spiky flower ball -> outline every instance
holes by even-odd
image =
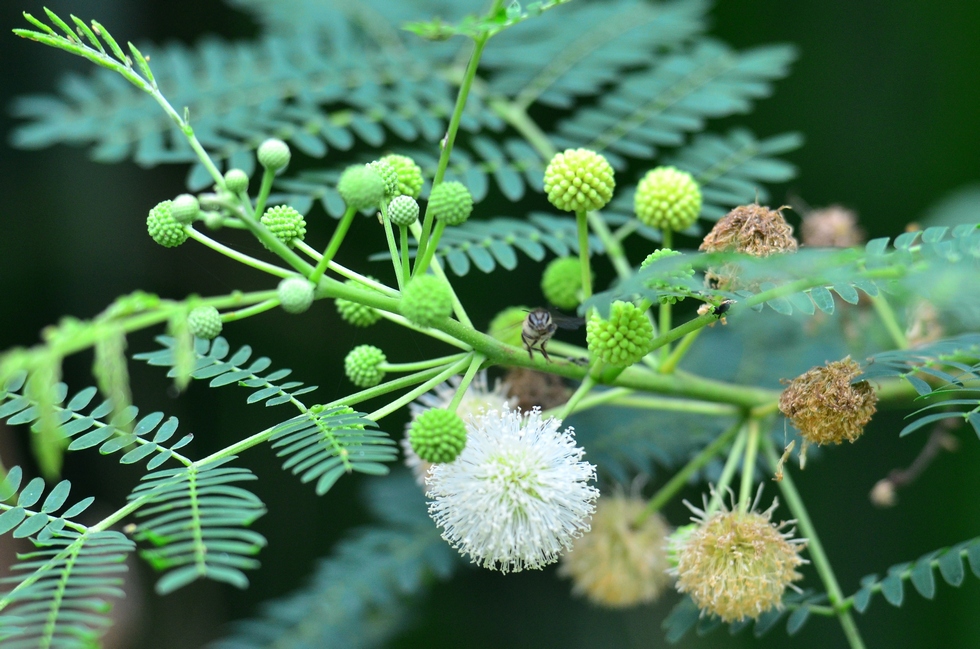
[[[806,542],[792,537],[793,530],[781,531],[788,523],[774,524],[769,521],[777,502],[765,512],[719,511],[709,517],[701,510],[691,508],[698,516],[699,525],[687,538],[677,554],[678,564],[672,572],[677,578],[677,590],[690,595],[695,604],[705,612],[717,616],[727,623],[758,617],[769,609],[781,607],[784,590],[802,576],[795,569],[806,561],[799,556]]]
[[[353,348],[345,358],[344,364],[346,376],[356,387],[367,388],[377,385],[384,379],[385,373],[379,366],[386,362],[386,357],[382,350],[377,347],[365,344]]]
[[[588,348],[592,356],[600,359],[606,364],[617,367],[627,367],[639,361],[652,350],[653,331],[652,325],[642,310],[631,302],[615,301],[610,305],[609,319],[603,319],[594,311],[586,323]]]
[[[257,158],[260,164],[265,168],[275,172],[287,166],[291,158],[291,152],[289,147],[284,141],[274,138],[265,140],[258,148],[257,153]]]
[[[669,289],[687,292],[691,290],[686,285],[676,280],[683,280],[694,276],[694,268],[689,264],[663,271],[665,272],[650,280],[645,284],[652,289]],[[641,271],[659,260],[674,257],[682,256],[682,253],[667,248],[663,248],[649,254],[640,265]],[[661,295],[658,300],[662,304],[674,304],[679,300],[684,299],[684,296],[668,295]]]
[[[356,327],[367,327],[372,325],[382,318],[381,314],[378,310],[363,304],[341,298],[337,298],[335,302],[337,310],[343,320]],[[346,280],[345,284],[365,290],[369,290],[373,292],[377,292],[372,288],[353,280]]]
[[[877,394],[867,380],[852,384],[852,379],[861,373],[860,365],[848,357],[839,361],[828,362],[824,367],[814,367],[791,381],[780,397],[779,408],[799,431],[806,441],[815,444],[839,444],[845,440],[853,442],[862,434],[864,428],[876,410]]]
[[[467,220],[473,210],[473,198],[469,191],[462,183],[455,181],[442,182],[433,188],[428,201],[428,209],[433,215],[436,220],[443,221],[450,226],[460,225]]]
[[[696,222],[702,206],[702,198],[699,186],[690,173],[668,166],[662,166],[649,171],[640,181],[637,187],[634,202],[636,214],[640,221],[649,226],[664,230],[678,231],[685,230]]]
[[[367,165],[354,165],[347,168],[340,177],[337,188],[348,207],[359,210],[378,207],[384,198],[386,187],[383,179],[377,170]]]
[[[389,200],[395,196],[399,195],[398,171],[389,163],[383,159],[371,162],[367,165],[375,170],[383,180],[384,188],[385,198]]]
[[[424,183],[422,171],[418,164],[410,157],[396,154],[390,154],[381,158],[381,160],[388,163],[396,170],[398,179],[398,193],[402,195],[406,195],[416,199],[419,197]]]
[[[462,418],[453,411],[437,408],[432,408],[423,412],[412,422],[409,432],[409,440],[412,448],[421,460],[432,463],[440,463],[453,462],[465,446],[467,438],[467,428]]]
[[[172,203],[171,214],[176,221],[183,225],[191,224],[198,216],[200,212],[200,205],[198,200],[194,195],[184,193],[177,196]]]
[[[433,465],[428,480],[429,513],[449,543],[484,567],[508,572],[539,568],[556,561],[560,553],[569,548],[575,538],[589,530],[588,520],[599,492],[589,483],[595,479],[595,467],[583,460],[584,450],[576,445],[571,428],[559,433],[561,421],[553,418],[543,419],[538,409],[525,413],[503,409],[474,417],[469,425],[466,446],[454,462]]]
[[[398,226],[405,227],[410,226],[418,220],[420,212],[419,206],[416,200],[410,196],[406,195],[400,195],[391,200],[388,206],[388,216],[392,223]]]
[[[191,310],[187,319],[187,323],[190,333],[194,336],[201,339],[211,340],[218,336],[222,329],[222,323],[220,314],[216,308],[212,306],[200,306]]]
[[[277,293],[281,306],[286,312],[296,314],[305,312],[312,304],[314,297],[314,285],[303,277],[290,277],[282,280],[277,287]]]
[[[576,307],[582,302],[582,273],[580,260],[576,257],[561,257],[555,259],[547,265],[541,279],[541,290],[547,300],[556,307],[568,310]]]
[[[306,232],[306,223],[304,217],[295,209],[287,205],[281,205],[268,208],[261,218],[261,223],[278,239],[290,247],[294,245],[294,240],[303,240]]]
[[[403,290],[402,295],[401,307],[402,315],[414,324],[424,327],[428,327],[434,324],[442,318],[450,315],[452,311],[452,297],[449,288],[440,279],[433,275],[422,275],[412,279]]]
[[[188,237],[183,225],[172,216],[172,208],[173,202],[168,199],[159,203],[149,211],[147,219],[147,228],[151,238],[160,245],[170,248],[178,246],[185,242]]]
[[[591,521],[591,531],[575,541],[571,551],[563,556],[559,574],[573,578],[573,592],[587,596],[594,604],[610,607],[626,607],[654,601],[671,581],[667,571],[669,567],[665,545],[669,529],[664,519],[658,514],[649,515],[639,526],[634,523],[646,507],[646,502],[640,498],[613,495],[600,497]]]
[[[612,197],[615,184],[613,168],[603,156],[593,151],[585,149],[569,149],[554,156],[545,170],[544,188],[550,202],[558,209],[571,212],[601,210]]]
[[[230,170],[225,173],[224,177],[226,188],[231,192],[236,195],[247,190],[249,182],[249,177],[243,170],[235,168]]]
[[[530,309],[524,306],[507,307],[498,313],[489,324],[487,333],[496,340],[514,346],[522,346],[521,333],[523,323]]]

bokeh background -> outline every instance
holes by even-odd
[[[739,48],[776,41],[796,43],[802,53],[791,74],[751,115],[731,119],[763,136],[797,129],[806,135],[806,145],[786,157],[800,167],[799,178],[773,191],[776,204],[795,194],[816,207],[838,202],[857,211],[869,236],[895,235],[946,195],[980,181],[980,3],[970,0],[927,3],[916,0],[741,0],[717,3],[714,34]],[[145,235],[145,215],[150,206],[183,190],[184,168],[142,169],[131,163],[108,166],[90,162],[83,150],[63,146],[39,151],[14,150],[6,143],[15,124],[7,109],[15,95],[50,91],[64,70],[89,71],[88,63],[15,37],[8,30],[24,25],[20,12],[42,13],[35,0],[4,0],[0,5],[0,108],[3,142],[0,146],[0,348],[36,343],[40,329],[66,314],[91,318],[119,294],[141,289],[174,298],[271,287],[269,282],[193,245],[165,251]],[[925,437],[897,438],[902,414],[882,413],[871,432],[856,445],[834,450],[797,478],[846,594],[855,591],[863,575],[980,534],[980,445],[973,434],[960,430],[960,451],[942,456],[893,509],[874,509],[866,494],[893,467],[906,466],[918,452]],[[124,608],[131,614],[112,647],[198,647],[221,635],[223,623],[252,614],[260,601],[294,590],[347,528],[365,521],[356,479],[343,479],[325,499],[282,475],[271,452],[259,448],[246,459],[261,479],[255,489],[271,510],[256,526],[270,541],[248,592],[200,582],[164,598],[134,595]],[[417,624],[390,645],[400,647],[655,647],[663,645],[659,624],[674,601],[612,614],[567,596],[568,586],[550,571],[506,577],[484,571],[462,569],[452,583],[434,586],[428,599],[418,602]],[[272,312],[226,329],[232,343],[246,343],[332,395],[349,389],[340,369],[346,351],[373,336],[342,326],[329,304],[320,304],[301,317]],[[207,32],[244,40],[258,33],[250,18],[215,0],[49,0],[46,4],[59,13],[99,19],[120,39],[158,43],[175,39],[191,44]],[[909,591],[904,608],[894,609],[878,597],[859,622],[870,646],[971,648],[980,645],[980,581],[969,576],[958,590],[941,582],[931,603]],[[242,393],[196,386],[176,399],[159,372],[133,364],[134,396],[143,411],[165,409],[198,435],[193,451],[201,455],[277,421],[278,414],[243,408]],[[65,464],[77,494],[94,494],[108,511],[120,505],[139,474],[108,460],[82,453]],[[479,326],[506,303],[540,303],[535,280],[521,283],[472,274],[460,284],[460,292],[487,302]],[[813,619],[801,635],[788,641],[780,626],[757,646],[814,648],[845,646],[835,620]],[[0,455],[5,465],[30,464],[23,432],[0,429]],[[344,260],[363,269],[365,254],[384,248],[382,242],[356,233]],[[65,379],[77,388],[88,384],[89,355],[81,355],[66,362]],[[430,343],[389,326],[387,346],[432,352]],[[749,633],[731,639],[724,631],[685,646],[753,646]],[[537,278],[541,269],[523,258],[514,278]],[[131,337],[131,352],[151,348],[153,332]],[[153,575],[138,563],[132,576],[148,593]],[[323,214],[310,231],[324,241],[330,229]],[[14,550],[7,536],[0,543],[0,563]],[[395,418],[385,429],[397,434],[404,420]],[[668,511],[682,523],[682,509]]]

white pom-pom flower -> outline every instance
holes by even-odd
[[[573,540],[589,530],[589,521],[599,492],[590,482],[596,480],[595,467],[582,460],[585,451],[576,445],[571,427],[559,433],[561,421],[553,418],[543,419],[537,407],[528,413],[503,408],[475,416],[469,421],[467,445],[454,462],[432,466],[428,479],[429,514],[443,530],[443,539],[484,567],[507,572],[536,569],[555,562],[561,553],[570,548]]]
[[[455,376],[435,387],[434,391],[421,395],[416,401],[409,404],[412,419],[405,425],[405,435],[400,442],[403,450],[405,465],[412,470],[417,483],[421,486],[425,486],[429,470],[432,464],[421,459],[411,446],[408,437],[408,432],[412,424],[422,413],[431,408],[447,409],[457,391],[461,380],[461,376]],[[477,373],[458,405],[456,412],[468,425],[472,417],[490,410],[509,408],[516,404],[516,398],[507,396],[509,385],[495,380],[493,388],[489,388],[487,375],[485,370]]]

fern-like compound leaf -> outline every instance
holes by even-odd
[[[316,482],[316,495],[324,495],[342,475],[355,472],[376,475],[386,475],[390,470],[384,463],[397,459],[395,444],[384,432],[377,430],[377,424],[360,413],[344,406],[329,408],[316,405],[308,411],[276,426],[270,439],[279,457],[286,458],[282,467],[301,477],[303,483]]]
[[[244,570],[257,568],[259,563],[254,557],[266,543],[262,534],[246,528],[266,512],[265,505],[253,494],[236,484],[257,479],[248,469],[226,466],[234,457],[208,464],[158,471],[145,476],[129,497],[130,503],[140,504],[136,515],[140,520],[133,538],[153,546],[141,551],[141,555],[157,570],[165,573],[156,584],[156,591],[161,594],[170,593],[199,578],[206,578],[244,588],[249,584]]]
[[[37,550],[19,556],[12,575],[0,580],[0,642],[5,649],[63,648],[95,646],[111,622],[108,616],[111,599],[122,597],[120,573],[126,570],[125,558],[134,548],[134,543],[118,532],[89,529],[72,521],[95,501],[89,496],[57,515],[69,498],[71,486],[68,481],[59,482],[42,501],[45,483],[39,477],[22,486],[23,471],[15,465],[0,484],[0,535],[10,533],[13,538],[28,538]],[[5,502],[19,492],[16,504]]]

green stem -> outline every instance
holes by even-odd
[[[438,375],[444,371],[447,366],[438,366],[438,367],[421,371],[382,383],[378,385],[346,396],[326,404],[327,408],[343,405],[351,406],[392,392],[424,382]]]
[[[403,225],[399,225],[401,266],[402,270],[402,277],[407,279],[411,277],[411,272],[409,262],[409,248],[408,228]]]
[[[398,249],[395,240],[392,225],[388,213],[387,205],[383,203],[381,207],[381,211],[383,223],[396,278],[397,285],[400,290],[404,290],[404,286],[408,278],[403,276]]]
[[[587,212],[583,210],[578,210],[576,214],[578,241],[584,300],[590,298],[592,294],[592,287],[588,236],[589,230]]]
[[[353,271],[338,263],[331,261],[326,265],[328,269],[333,271],[345,278],[353,280],[378,291],[389,297],[396,298],[400,297],[399,291],[379,282],[376,280]],[[295,245],[296,249],[300,250],[315,261],[319,262],[323,256],[320,252],[315,250],[303,241],[296,241]]]
[[[748,436],[746,452],[743,458],[742,472],[738,507],[741,512],[746,513],[750,510],[754,479],[755,467],[760,435],[760,427],[759,420],[751,417],[748,421]]]
[[[294,275],[294,273],[286,269],[256,259],[222,244],[199,232],[189,225],[184,228],[189,237],[218,252],[230,258],[243,264],[278,277],[284,278]]]
[[[429,264],[433,270],[433,274],[440,278],[449,289],[453,306],[454,313],[461,324],[470,330],[474,330],[472,323],[467,314],[453,287],[438,260],[433,258]],[[410,226],[414,234],[420,242],[420,228],[417,222]]]
[[[606,404],[610,404],[615,405],[616,400],[633,394],[634,390],[627,388],[613,388],[597,393],[591,394],[582,398],[577,405],[576,412],[579,412]],[[545,410],[541,413],[543,418],[553,417],[557,417],[565,404]]]
[[[458,373],[469,364],[469,358],[464,358],[459,361],[411,391],[403,395],[394,401],[383,407],[367,415],[366,418],[375,421],[377,421],[394,412]]]
[[[659,367],[659,371],[664,374],[669,374],[675,371],[679,363],[684,357],[700,334],[704,329],[700,328],[684,336],[681,341],[673,351]]]
[[[413,276],[424,275],[437,249],[438,244],[445,229],[446,225],[445,221],[440,220],[436,222],[434,230],[422,258],[416,260],[416,262]]]
[[[877,313],[880,319],[896,345],[900,349],[906,349],[909,345],[906,335],[898,323],[896,316],[887,299],[884,295],[880,294],[872,298],[872,302]]]
[[[743,453],[744,448],[747,440],[747,431],[744,421],[739,423],[739,431],[722,471],[718,484],[711,495],[707,509],[705,511],[706,517],[709,517],[722,506],[723,498],[725,493],[728,489]]]
[[[247,193],[243,191],[237,196],[242,208],[239,213],[239,217],[251,232],[265,247],[284,260],[300,274],[306,276],[311,272],[312,267],[289,247],[274,235],[262,224],[257,220],[252,211],[252,206]]]
[[[586,375],[583,381],[565,404],[556,419],[562,420],[566,419],[574,410],[579,401],[597,384],[591,373]]]
[[[741,413],[742,409],[735,405],[684,399],[673,399],[636,394],[628,396],[622,396],[610,400],[610,405],[626,407],[675,412],[682,412],[690,414],[701,414],[715,416],[733,416]],[[584,409],[580,406],[577,411]]]
[[[711,443],[704,448],[670,479],[664,486],[660,488],[634,522],[634,526],[639,526],[651,515],[658,511],[678,493],[688,482],[693,474],[704,466],[722,450],[740,430],[743,422],[739,421],[720,435]]]
[[[440,357],[417,362],[403,363],[383,363],[379,365],[379,369],[388,372],[410,372],[432,368],[447,365],[455,362],[464,357],[469,356],[466,352],[452,355]]]
[[[233,311],[228,311],[221,314],[221,318],[222,322],[232,322],[240,320],[259,314],[277,307],[280,303],[278,296],[264,301],[258,304],[245,308]]]
[[[618,240],[613,236],[604,220],[598,212],[588,212],[587,216],[590,227],[603,244],[606,254],[620,279],[626,279],[632,276],[633,270],[626,256],[624,249]]]
[[[308,279],[315,284],[317,283],[338,250],[346,234],[357,211],[352,207],[348,206],[332,236],[325,251],[317,265]]]
[[[271,191],[275,172],[269,169],[264,169],[259,192],[256,201],[254,213],[259,217],[264,213],[266,202]]]
[[[479,354],[474,354],[465,374],[460,382],[456,387],[456,391],[447,409],[453,412],[456,411],[470,384],[474,379],[482,364],[486,360],[485,357]]]
[[[471,351],[472,347],[437,329],[421,327],[410,322],[402,316],[386,311],[379,311],[384,318],[401,326],[441,341],[465,351]]]
[[[864,644],[857,626],[851,614],[830,563],[802,500],[789,473],[787,471],[778,484],[789,508],[796,520],[801,532],[807,540],[807,548],[817,571],[827,591],[829,600],[834,609],[849,643],[852,649],[864,649]],[[763,436],[763,450],[773,470],[777,469],[779,457],[768,436]]]
[[[666,301],[660,303],[658,320],[660,331],[669,331],[671,328],[672,305],[670,301]],[[662,229],[662,249],[671,249],[672,245],[672,230],[668,229]],[[665,363],[670,354],[670,344],[669,342],[660,347],[660,352],[661,364]]]

